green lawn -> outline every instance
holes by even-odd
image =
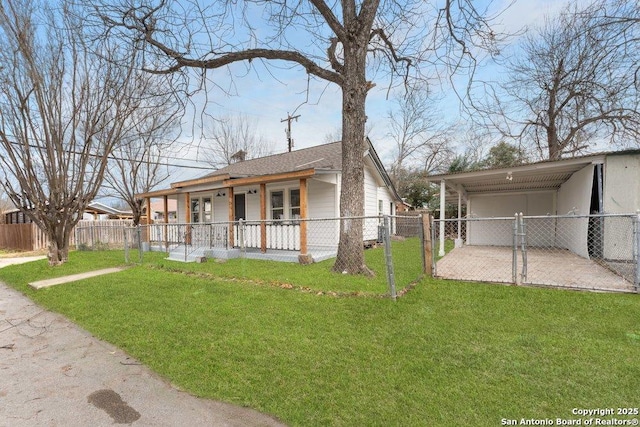
[[[640,296],[604,294],[426,280],[395,302],[389,299],[368,297],[386,292],[386,285],[376,284],[359,296],[352,296],[363,279],[331,274],[327,268],[269,263],[257,266],[247,260],[223,263],[185,264],[164,262],[159,254],[145,255],[146,263],[119,273],[33,292],[25,286],[28,281],[121,263],[122,252],[73,252],[68,265],[51,270],[44,261],[1,269],[0,278],[46,307],[61,312],[97,336],[115,344],[179,386],[196,395],[246,405],[274,415],[291,425],[498,426],[503,418],[572,418],[571,408],[639,407],[640,345]],[[326,294],[331,289],[349,294],[343,298]]]

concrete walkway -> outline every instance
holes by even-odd
[[[97,339],[62,316],[45,310],[18,292],[0,282],[0,388],[0,426],[110,426],[116,424],[139,426],[283,426],[278,420],[250,409],[228,404],[194,397],[177,389],[118,348]]]
[[[118,267],[114,267],[82,273],[66,276],[50,279],[42,280],[34,282],[29,283],[29,286],[35,289],[40,289],[61,284],[69,283],[81,280],[95,277],[107,274],[119,272],[124,270],[125,268]]]

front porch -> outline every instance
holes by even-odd
[[[186,262],[197,262],[203,258],[212,259],[233,259],[240,258],[266,260],[284,262],[299,263],[301,254],[299,250],[285,250],[271,249],[264,252],[256,248],[230,248],[230,249],[195,247],[188,245],[181,245],[170,251],[167,259],[175,261]],[[315,249],[311,248],[306,256],[309,261],[317,262],[336,257],[337,250],[319,248]],[[153,246],[150,250],[156,250],[161,251],[165,248],[158,246]]]
[[[309,221],[298,220],[296,221],[241,221],[220,223],[198,224],[187,223],[181,224],[153,224],[146,226],[143,238],[147,243],[148,249],[152,251],[165,251],[169,253],[169,259],[184,262],[194,262],[204,258],[230,259],[243,257],[247,258],[306,263],[322,261],[337,256],[337,222],[333,221],[320,227],[309,227]],[[311,242],[304,242],[303,238],[308,233]]]

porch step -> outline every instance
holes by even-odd
[[[165,259],[179,262],[195,262],[199,259],[205,257],[206,248],[197,248],[187,247],[185,260],[185,249],[184,244],[172,250],[169,254],[169,256]]]

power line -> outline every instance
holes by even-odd
[[[144,160],[132,159],[124,157],[121,157],[111,154],[106,156],[107,159],[114,160],[127,161],[134,160],[140,163],[147,164],[160,164],[172,167],[195,169],[211,171],[214,167],[210,166],[202,166],[188,165],[165,162],[157,162],[149,160]],[[199,163],[207,163],[205,162],[193,159],[187,159],[158,154],[158,159],[163,158],[169,160],[178,160]],[[98,158],[103,156],[98,154],[88,153],[77,151],[68,150],[67,154],[86,155]],[[40,150],[45,148],[32,144],[27,144],[28,147]],[[21,147],[25,145],[14,141],[9,144]]]

